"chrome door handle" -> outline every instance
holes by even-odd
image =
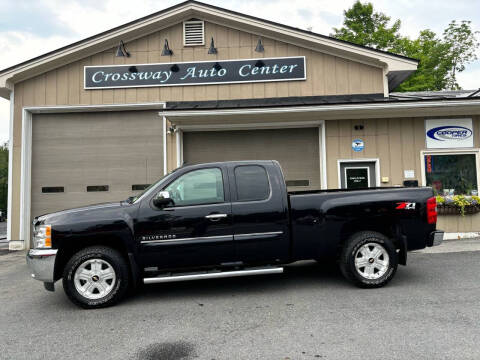
[[[221,219],[222,218],[226,218],[227,216],[227,214],[211,214],[204,217],[212,221],[217,221]]]

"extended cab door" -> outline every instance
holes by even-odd
[[[246,263],[269,263],[282,262],[288,259],[290,243],[288,225],[288,209],[286,189],[278,162],[260,162],[256,164],[248,164],[234,163],[229,165],[229,176],[231,188],[233,221],[233,232],[237,259]]]
[[[233,261],[234,253],[231,203],[228,185],[226,168],[222,166],[196,167],[185,170],[178,170],[178,175],[156,192],[151,199],[143,202],[139,212],[138,222],[136,226],[136,237],[144,267],[160,268],[176,268],[212,265]],[[154,204],[154,199],[159,193],[167,191],[172,202],[168,205],[159,207]]]

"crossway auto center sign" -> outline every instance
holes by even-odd
[[[430,119],[426,120],[426,142],[427,148],[466,148],[474,146],[474,140],[472,122],[472,118],[466,118],[462,119]]]
[[[234,60],[148,64],[117,65],[99,66],[84,66],[84,89],[120,88],[197,85],[256,82],[282,81],[305,80],[306,74],[305,57],[266,58]]]

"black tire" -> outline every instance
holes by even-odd
[[[386,285],[395,275],[398,265],[398,257],[395,246],[392,241],[382,234],[377,232],[369,231],[362,231],[351,236],[346,242],[342,250],[339,261],[341,271],[345,278],[353,283],[357,286],[363,288],[377,288]],[[363,274],[360,266],[358,271],[355,264],[355,259],[359,254],[359,250],[366,245],[371,243],[376,244],[385,250],[389,259],[387,269],[383,275],[377,278],[373,279],[366,278]],[[373,249],[376,247],[370,247]]]
[[[83,249],[72,256],[65,266],[63,273],[63,285],[65,293],[74,304],[86,309],[100,308],[114,305],[124,297],[129,287],[130,275],[128,264],[124,258],[117,250],[103,246],[94,246]],[[110,291],[103,297],[95,299],[90,299],[77,290],[74,280],[75,273],[80,266],[89,260],[95,259],[101,260],[113,268],[115,275],[115,279],[110,283],[112,287]]]

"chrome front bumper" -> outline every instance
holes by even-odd
[[[429,247],[433,246],[437,246],[442,244],[444,236],[444,231],[438,230],[439,231],[435,231],[430,234],[428,245]]]
[[[58,249],[31,249],[28,253],[26,258],[28,267],[30,268],[32,278],[47,283],[54,283],[54,268],[56,256]]]

